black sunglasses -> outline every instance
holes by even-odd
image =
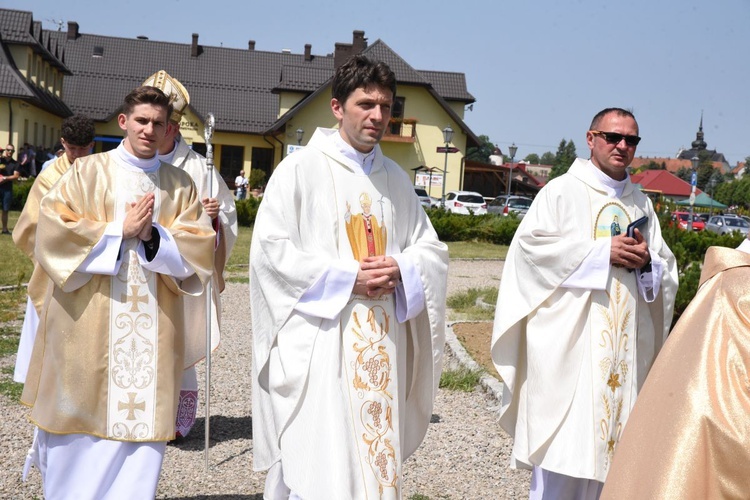
[[[601,135],[605,140],[608,144],[618,144],[624,139],[628,146],[637,146],[642,138],[634,135],[624,135],[619,133],[598,131],[596,130],[591,130],[591,133],[595,135]]]

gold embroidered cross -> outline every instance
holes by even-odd
[[[126,410],[128,411],[127,420],[135,420],[135,410],[145,411],[146,407],[145,400],[138,403],[135,402],[136,392],[128,392],[128,402],[118,401],[118,411]]]
[[[140,312],[139,303],[148,304],[148,295],[144,294],[142,295],[138,295],[138,291],[139,285],[130,285],[131,290],[131,294],[121,294],[121,301],[126,302],[131,302],[131,307],[130,312],[135,313]]]

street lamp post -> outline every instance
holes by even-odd
[[[443,173],[442,190],[441,206],[445,209],[445,190],[447,178],[447,167],[449,150],[448,149],[452,139],[454,131],[449,125],[443,129],[443,135],[445,146],[445,160]]]
[[[517,151],[517,146],[513,143],[508,149],[511,159],[509,173],[507,191],[507,196],[509,197],[511,193],[512,175],[514,159],[515,155]]]
[[[691,160],[692,167],[691,182],[690,210],[688,224],[688,228],[691,232],[693,229],[693,223],[694,209],[695,195],[697,179],[697,170],[699,163],[700,159],[695,155]]]
[[[303,138],[304,132],[305,131],[301,128],[296,129],[296,133],[297,145],[301,145],[301,142]]]

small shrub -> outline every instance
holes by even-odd
[[[23,181],[16,181],[13,186],[13,196],[11,204],[11,210],[22,211],[31,188],[34,182],[34,178],[30,178]]]
[[[238,222],[240,226],[250,227],[254,225],[255,220],[262,198],[257,198],[251,197],[243,200],[238,200],[235,202],[236,206]]]

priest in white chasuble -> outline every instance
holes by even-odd
[[[317,130],[305,148],[287,157],[272,174],[257,216],[251,245],[250,276],[253,334],[253,429],[255,470],[268,470],[264,498],[341,499],[364,498],[402,498],[402,463],[422,443],[430,418],[442,366],[448,255],[420,205],[405,170],[384,156],[378,144],[388,125],[396,85],[395,74],[384,64],[356,55],[336,70],[333,82],[331,108],[340,128]]]
[[[40,428],[35,446],[46,498],[154,498],[166,442],[174,438],[176,409],[183,370],[202,354],[187,350],[189,330],[184,326],[182,296],[202,293],[204,283],[210,278],[215,234],[188,173],[158,161],[157,146],[164,135],[171,106],[169,98],[153,87],[139,87],[126,96],[118,123],[127,135],[117,149],[77,160],[42,199],[34,255],[51,280],[40,318],[40,324],[21,401],[31,407],[31,421]]]
[[[576,159],[567,173],[549,182],[539,193],[519,227],[510,246],[501,281],[491,347],[493,361],[504,383],[500,425],[514,438],[512,466],[533,469],[530,498],[597,498],[638,392],[669,330],[677,286],[675,257],[662,239],[659,223],[650,200],[632,185],[627,171],[639,141],[637,122],[630,111],[609,107],[595,116],[586,137],[591,154],[590,160]],[[626,235],[629,224],[647,217],[631,236]]]

